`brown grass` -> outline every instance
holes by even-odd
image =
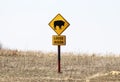
[[[62,70],[61,68],[62,73],[58,74],[57,71],[57,57],[56,53],[45,53],[33,51],[27,51],[9,50],[0,50],[0,82],[120,82],[120,75],[119,73],[115,74],[112,74],[114,70],[115,72],[115,73],[120,71],[120,57],[112,55],[100,56],[93,54],[92,55],[86,54],[81,54],[67,53],[63,53],[61,54],[62,58],[61,57],[61,62]]]

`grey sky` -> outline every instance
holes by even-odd
[[[0,40],[4,46],[8,47],[9,48],[27,50],[27,49],[34,50],[52,51],[56,51],[57,46],[52,46],[52,35],[56,35],[56,34],[48,25],[48,24],[59,12],[70,24],[70,26],[64,31],[62,35],[66,35],[67,39],[67,45],[62,47],[62,51],[81,52],[97,52],[105,53],[107,52],[120,53],[120,37],[119,39],[120,31],[120,0],[63,0],[65,1],[57,0],[6,0],[0,0]]]

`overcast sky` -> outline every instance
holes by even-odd
[[[120,0],[0,0],[0,41],[5,47],[13,49],[28,50],[32,50],[51,51],[55,51],[57,50],[57,46],[53,46],[52,43],[52,35],[56,35],[56,34],[51,28],[48,24],[59,12],[70,24],[70,25],[62,34],[62,35],[66,35],[67,43],[66,41],[66,46],[62,46],[62,51],[65,52],[77,52],[106,53],[111,52],[116,53],[120,53]]]

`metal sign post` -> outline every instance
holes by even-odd
[[[61,36],[55,35],[53,35],[52,38],[52,43],[53,45],[57,45],[58,47],[58,73],[61,73],[61,45],[66,45],[66,36],[64,35],[59,35]]]
[[[61,47],[62,46],[58,45],[58,73],[61,73]]]

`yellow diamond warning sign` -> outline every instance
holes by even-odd
[[[66,45],[66,36],[65,35],[59,36],[57,35],[53,35],[52,38],[52,44],[55,45]]]
[[[63,16],[59,14],[56,16],[55,16],[49,24],[49,25],[58,35],[62,34],[62,33],[70,24],[66,21],[68,20],[65,20]]]

